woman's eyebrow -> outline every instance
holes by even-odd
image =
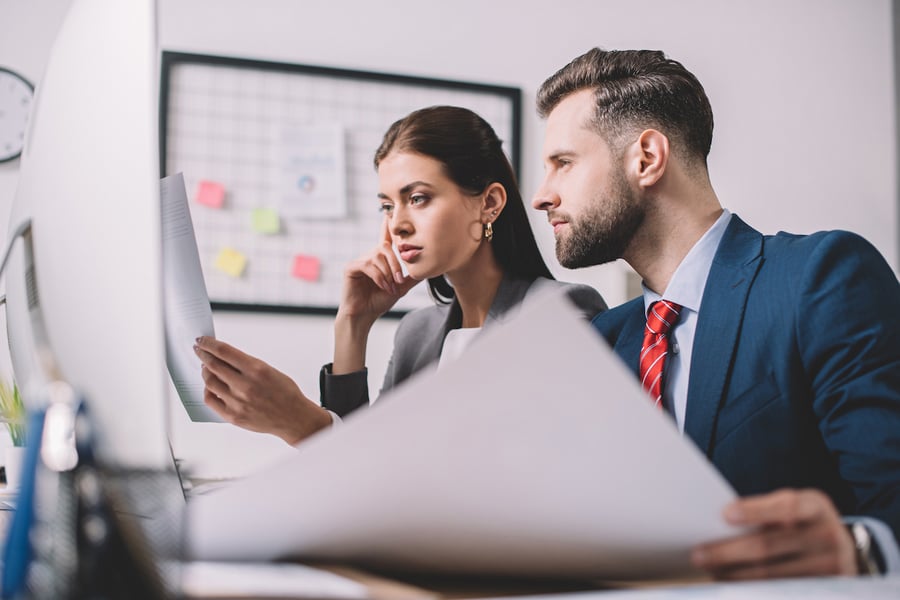
[[[422,186],[431,187],[429,183],[419,180],[410,183],[406,185],[399,190],[401,195],[405,195],[409,193],[413,189],[418,186]]]
[[[414,189],[419,186],[423,186],[431,188],[432,186],[428,183],[424,181],[418,180],[410,183],[402,187],[399,191],[399,195],[403,196],[408,194]],[[380,191],[377,195],[379,199],[390,200],[389,196],[381,192]]]

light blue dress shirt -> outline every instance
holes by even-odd
[[[678,321],[670,336],[670,348],[664,368],[663,402],[666,410],[675,417],[679,430],[683,433],[686,408],[690,362],[697,320],[707,279],[714,257],[731,217],[731,213],[725,209],[722,214],[712,226],[696,243],[678,266],[662,296],[643,285],[643,294],[646,313],[652,303],[663,298],[683,306]]]

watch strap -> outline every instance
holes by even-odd
[[[848,523],[847,527],[854,543],[855,556],[858,570],[860,575],[878,575],[884,573],[884,563],[877,543],[866,525],[859,521]]]

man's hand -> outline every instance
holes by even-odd
[[[727,580],[760,579],[786,577],[858,574],[853,541],[829,497],[817,490],[799,490],[786,489],[766,494],[739,499],[725,508],[724,515],[729,524],[752,528],[750,533],[722,541],[697,546],[691,554],[694,565],[708,572],[716,579]]]

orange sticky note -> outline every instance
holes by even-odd
[[[233,277],[240,277],[244,271],[247,263],[246,257],[241,253],[234,249],[226,247],[221,250],[216,259],[215,264],[216,268]]]
[[[225,189],[222,184],[216,182],[205,180],[199,182],[196,195],[196,202],[209,207],[219,209],[224,205]]]
[[[317,257],[306,255],[295,255],[293,260],[292,273],[294,277],[308,281],[316,281],[319,279],[320,267],[320,261]]]

